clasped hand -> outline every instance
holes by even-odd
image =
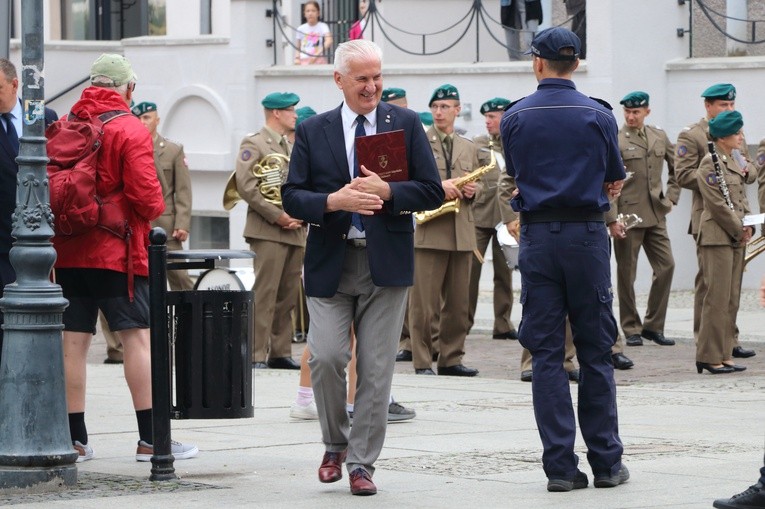
[[[389,184],[381,179],[376,173],[368,170],[363,164],[359,169],[364,176],[357,177],[337,191],[329,195],[327,201],[327,211],[341,210],[358,213],[362,215],[373,215],[375,210],[380,210],[383,205],[383,201],[391,199],[391,190]]]

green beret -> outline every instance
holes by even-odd
[[[157,111],[157,104],[150,102],[141,102],[131,108],[132,115],[139,117],[145,113],[153,111]]]
[[[399,88],[387,88],[383,90],[381,99],[383,102],[387,102],[391,100],[398,99],[406,97],[406,90]]]
[[[735,111],[724,111],[720,113],[715,117],[709,121],[709,133],[714,138],[721,138],[738,133],[743,128],[743,119],[741,113]]]
[[[736,96],[736,88],[731,84],[715,84],[706,89],[700,96],[706,99],[715,99],[731,101],[735,100]]]
[[[495,112],[504,111],[506,107],[510,104],[510,100],[503,98],[497,97],[492,99],[491,99],[483,104],[480,109],[480,113],[484,115],[489,112]]]
[[[636,108],[645,107],[649,106],[649,96],[647,93],[640,91],[635,91],[625,95],[620,102],[625,108]]]
[[[452,85],[448,84],[444,84],[436,89],[433,94],[429,103],[429,107],[435,100],[442,100],[451,99],[459,101],[460,97],[457,88]]]
[[[296,125],[300,124],[303,121],[317,114],[311,107],[307,106],[296,109],[297,118],[296,121]]]
[[[262,106],[267,109],[285,109],[295,105],[300,101],[300,97],[293,93],[283,93],[275,92],[267,95],[261,102]]]
[[[426,126],[429,126],[433,125],[433,117],[432,113],[428,112],[420,112],[418,113],[421,123]]]

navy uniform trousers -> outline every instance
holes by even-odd
[[[613,293],[611,284],[609,240],[604,222],[542,222],[522,225],[519,263],[522,279],[521,299],[523,310],[519,333],[520,343],[532,353],[534,375],[532,383],[533,400],[536,420],[543,447],[543,467],[548,478],[573,479],[577,471],[578,459],[574,452],[576,425],[567,375],[563,367],[565,347],[565,317],[569,316],[580,369],[578,389],[578,415],[581,432],[588,449],[587,457],[595,476],[616,474],[620,468],[623,447],[618,436],[616,393],[611,356],[611,349],[617,336],[617,326],[612,310]]]

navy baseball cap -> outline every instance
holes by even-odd
[[[581,42],[578,36],[568,29],[561,27],[553,27],[538,32],[533,39],[529,50],[524,54],[532,54],[536,56],[547,60],[568,61],[573,61],[577,59],[581,51]],[[573,55],[560,54],[560,50],[565,48],[573,48]]]

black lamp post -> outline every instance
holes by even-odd
[[[3,348],[0,364],[0,489],[33,488],[37,491],[58,489],[76,484],[77,474],[75,463],[78,456],[70,441],[66,403],[61,333],[63,312],[68,303],[59,286],[51,282],[49,277],[57,255],[50,241],[53,234],[46,168],[46,140],[44,136],[44,100],[43,57],[44,49],[42,0],[25,0],[21,2],[22,38],[22,102],[24,119],[18,161],[17,193],[12,232],[16,240],[10,252],[10,260],[17,274],[17,282],[6,286],[0,306],[5,315]]]

